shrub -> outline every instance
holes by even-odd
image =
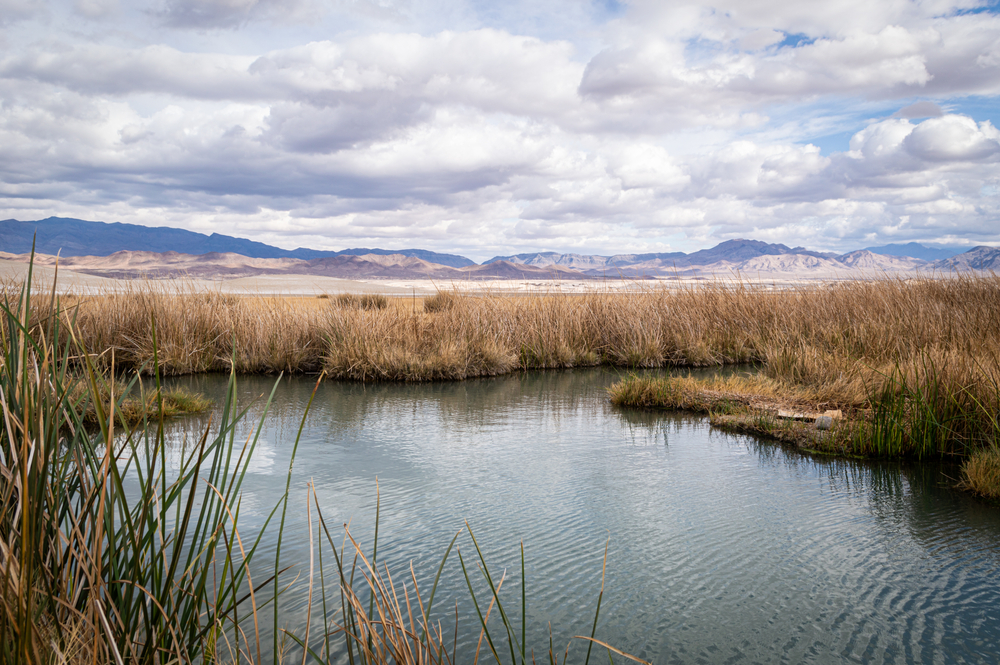
[[[451,292],[444,292],[440,291],[434,295],[424,298],[423,305],[424,312],[431,313],[446,311],[453,309],[459,300],[459,296]]]
[[[333,303],[336,307],[348,309],[371,310],[379,310],[387,308],[389,303],[387,296],[380,294],[362,294],[344,293],[337,296],[333,299]]]

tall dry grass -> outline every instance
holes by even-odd
[[[883,457],[971,457],[964,474],[967,479],[976,461],[980,469],[991,469],[996,456],[982,453],[1000,446],[1000,277],[979,275],[930,280],[887,280],[843,283],[821,289],[801,289],[770,293],[738,285],[725,289],[711,287],[703,292],[688,291],[673,299],[672,306],[685,301],[680,318],[706,340],[707,355],[717,358],[736,355],[735,348],[762,364],[764,376],[773,383],[766,390],[783,392],[790,398],[825,404],[824,408],[847,408],[861,417],[844,449],[854,454]],[[680,404],[706,386],[680,393],[683,381],[627,381],[616,386],[619,400],[640,405],[653,400]],[[1000,485],[984,491],[989,482],[976,484],[976,492],[1000,496]],[[728,341],[719,334],[727,329],[732,334]],[[981,477],[990,477],[986,471],[976,471]],[[688,363],[694,357],[682,351]]]
[[[158,321],[161,369],[169,374],[235,369],[239,372],[311,372],[325,369],[332,377],[365,380],[429,380],[499,374],[519,369],[557,368],[603,364],[626,367],[708,366],[750,362],[762,363],[770,377],[814,388],[834,401],[864,404],[874,384],[885,385],[894,373],[919,384],[929,371],[952,386],[1000,379],[1000,277],[979,275],[927,280],[886,279],[775,291],[746,282],[722,282],[676,289],[651,289],[622,293],[529,297],[491,293],[467,295],[452,293],[426,301],[424,312],[392,300],[377,308],[303,305],[286,299],[193,293],[144,285],[125,293],[95,296],[80,303],[76,319],[83,343],[106,363],[113,349],[117,363],[140,369],[152,361],[151,320]]]
[[[232,392],[214,432],[207,430],[168,478],[162,392],[155,390],[156,417],[142,408],[140,423],[130,422],[123,412],[126,396],[116,393],[118,382],[96,370],[56,297],[32,298],[26,286],[20,294],[3,293],[0,299],[0,664],[201,662],[206,654],[234,654],[241,647],[224,639],[240,633],[237,612],[249,583],[248,567],[256,543],[240,541],[235,518],[242,479],[256,438],[242,447],[234,438]]]
[[[365,294],[343,293],[336,296],[332,301],[335,306],[345,308],[363,309],[367,310],[378,309],[383,309],[387,307],[389,303],[388,299],[385,295],[379,294]]]
[[[321,369],[326,346],[322,310],[300,306],[281,298],[251,298],[211,292],[200,293],[180,288],[171,289],[144,283],[121,293],[101,294],[82,300],[72,312],[81,342],[93,355],[101,367],[107,367],[113,354],[118,367],[151,370],[154,354],[152,327],[156,321],[158,364],[164,374],[179,374],[234,370],[243,373],[310,372]]]
[[[370,308],[362,299],[339,298],[312,302],[159,289],[146,283],[125,293],[98,295],[78,304],[75,327],[99,363],[149,370],[153,361],[152,320],[157,321],[160,371],[170,373],[231,370],[239,372],[325,372],[333,378],[367,381],[421,381],[495,375],[525,369],[607,365],[623,367],[706,366],[758,362],[771,380],[834,407],[871,410],[875,451],[915,450],[920,454],[962,454],[995,438],[993,423],[1000,408],[1000,276],[968,275],[939,279],[888,279],[848,282],[775,291],[749,282],[731,281],[676,288],[652,288],[616,293],[602,292],[579,295],[512,296],[495,293],[445,293],[425,300],[422,311],[409,302],[381,298]],[[36,308],[44,314],[45,299]]]

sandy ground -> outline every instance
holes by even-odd
[[[452,290],[462,292],[479,292],[525,294],[580,294],[598,292],[639,292],[662,289],[672,289],[717,283],[731,285],[742,283],[768,289],[782,290],[792,288],[823,285],[846,279],[858,279],[857,275],[849,277],[839,276],[827,276],[806,278],[786,275],[770,277],[738,278],[731,274],[710,274],[700,277],[661,278],[651,279],[579,280],[533,280],[443,281],[419,280],[401,281],[389,280],[372,282],[403,289],[415,288],[418,294],[424,289],[433,292],[439,290]]]
[[[380,293],[390,295],[426,295],[436,291],[431,282],[392,282],[347,280],[328,277],[303,275],[286,275],[249,277],[226,280],[203,280],[191,279],[161,280],[128,280],[110,279],[61,269],[58,273],[57,291],[61,293],[75,293],[80,294],[120,292],[141,286],[149,286],[171,290],[204,292],[211,291],[239,294],[258,294],[295,296],[346,293]],[[0,259],[0,282],[22,282],[27,276],[28,264]],[[33,273],[34,288],[47,288],[52,285],[55,272],[51,267],[35,266]]]
[[[738,277],[734,274],[707,274],[702,277],[690,277],[629,280],[533,280],[437,281],[425,279],[399,280],[352,280],[310,275],[280,275],[247,277],[223,280],[174,279],[168,280],[128,280],[112,279],[64,270],[59,270],[57,290],[62,293],[89,294],[120,292],[146,285],[169,290],[291,296],[314,296],[322,294],[355,293],[376,293],[399,296],[418,296],[432,294],[440,290],[521,294],[578,294],[594,292],[631,292],[680,287],[717,282],[732,284],[738,281],[767,288],[784,289],[828,283],[849,277],[845,275],[827,275],[805,278],[785,274],[746,276]],[[28,264],[0,259],[0,283],[22,282],[27,274]],[[35,266],[34,273],[35,289],[51,287],[54,275],[53,267]],[[858,279],[856,272],[849,279]]]

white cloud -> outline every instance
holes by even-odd
[[[1000,133],[988,121],[978,124],[970,118],[963,116],[950,115],[942,117],[929,119],[918,126],[904,139],[906,150],[914,156],[928,161],[951,162],[965,162],[985,160],[997,156],[1000,151]]]
[[[663,193],[676,191],[691,183],[690,175],[685,172],[667,150],[655,145],[636,143],[628,143],[617,150],[613,149],[609,151],[608,157],[611,167],[611,172],[621,180],[622,188],[626,190],[641,188],[650,189]]]
[[[288,246],[417,245],[484,256],[510,251],[547,248],[605,252],[666,249],[680,237],[697,244],[740,236],[837,249],[852,248],[874,233],[897,239],[963,234],[972,243],[995,237],[1000,136],[991,122],[949,112],[964,96],[1000,94],[1000,22],[994,14],[956,15],[957,4],[841,2],[809,6],[761,1],[728,5],[633,3],[624,15],[599,18],[578,42],[512,32],[457,0],[440,9],[463,28],[421,33],[417,17],[429,9],[421,2],[351,6],[351,16],[380,14],[374,30],[356,22],[344,35],[294,22],[333,20],[318,4],[264,0],[172,1],[136,10],[109,0],[75,0],[74,10],[118,29],[84,35],[56,18],[45,38],[0,48],[0,202],[5,217],[35,218],[49,214],[176,225],[243,235]],[[818,139],[844,125],[854,132],[847,152],[820,150]],[[40,6],[20,3],[20,25],[44,27]],[[528,10],[530,27],[552,22],[550,10]],[[598,14],[564,6],[578,25]],[[522,5],[515,4],[496,14],[508,22]],[[253,36],[268,34],[267,47],[254,48]]]
[[[86,94],[125,96],[153,92],[186,98],[207,99],[231,99],[259,96],[262,91],[248,80],[247,69],[254,58],[209,54],[185,53],[165,45],[155,45],[134,49],[92,44],[74,45],[62,43],[47,43],[16,54],[6,54],[0,62],[0,76],[9,80],[36,81]]]
[[[931,78],[926,66],[924,51],[928,45],[936,40],[936,33],[926,30],[915,34],[900,26],[888,26],[877,33],[857,33],[836,39],[820,39],[811,44],[792,49],[783,49],[763,60],[747,78],[746,87],[755,91],[783,94],[795,93],[816,94],[831,91],[841,92],[883,89],[899,86],[923,87]]]
[[[911,119],[933,117],[939,117],[944,114],[941,108],[933,102],[924,100],[909,105],[894,113],[892,117],[899,117]]]

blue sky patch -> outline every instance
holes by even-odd
[[[814,43],[817,39],[802,33],[789,33],[785,32],[785,37],[782,41],[776,44],[776,48],[795,48],[808,45]]]

